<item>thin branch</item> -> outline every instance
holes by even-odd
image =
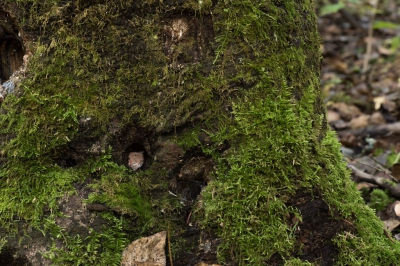
[[[369,62],[372,51],[372,42],[373,30],[373,26],[375,18],[375,16],[379,0],[375,0],[374,6],[373,7],[373,11],[371,15],[371,18],[368,31],[367,46],[365,57],[364,59],[362,72],[365,73],[367,72],[369,66]]]
[[[398,180],[393,177],[388,169],[385,169],[383,165],[374,158],[371,156],[367,156],[371,159],[380,165],[380,168],[367,164],[357,159],[345,154],[343,154],[343,155],[351,160],[351,161],[358,162],[358,163],[363,165],[374,169],[378,171],[378,172],[382,172],[389,176],[393,181],[393,182],[398,183]]]
[[[355,165],[348,164],[348,166],[353,172],[357,181],[364,181],[370,183],[375,184],[381,187],[381,188],[388,189],[392,196],[396,198],[396,199],[400,199],[400,184],[397,184],[382,177],[379,177],[371,175],[362,171],[354,166]]]
[[[168,239],[168,245],[169,255],[170,261],[170,265],[173,266],[172,250],[171,248],[170,233],[170,222],[168,222],[168,229],[167,233]]]

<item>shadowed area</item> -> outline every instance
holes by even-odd
[[[7,12],[0,11],[0,74],[0,78],[2,82],[9,79],[12,74],[22,66],[23,62],[24,49],[21,38],[18,35],[18,30],[16,26],[12,21]]]

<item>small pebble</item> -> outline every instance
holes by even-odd
[[[144,152],[142,151],[140,152],[133,152],[129,153],[128,160],[128,166],[134,171],[138,170],[143,164],[144,162]]]

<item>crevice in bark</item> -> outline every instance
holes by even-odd
[[[180,197],[181,204],[187,208],[187,215],[191,210],[191,208],[197,197],[201,192],[202,188],[207,185],[210,178],[210,175],[213,170],[214,163],[211,157],[206,155],[198,148],[194,148],[187,151],[182,158],[177,166],[171,171],[169,179],[169,188]]]
[[[298,249],[293,256],[302,260],[317,264],[323,266],[330,266],[335,264],[339,253],[337,248],[332,241],[338,234],[345,232],[355,233],[355,228],[351,223],[341,219],[338,213],[334,211],[330,211],[329,207],[319,194],[314,194],[299,192],[287,202],[288,206],[293,207],[300,211],[302,217],[302,221],[293,215],[291,215],[288,222],[293,229],[296,236]],[[266,263],[266,265],[276,266],[284,264],[284,259],[278,254],[274,254]]]
[[[309,193],[298,192],[288,203],[288,205],[294,207],[300,211],[302,218],[302,222],[292,215],[290,223],[295,229],[295,233],[299,248],[300,248],[298,258],[306,261],[313,262],[326,266],[333,265],[337,261],[338,249],[332,241],[336,235],[346,232],[344,231],[355,233],[355,229],[351,223],[344,220],[335,211],[331,211],[325,201],[317,194],[313,195]]]
[[[213,52],[211,44],[214,38],[213,23],[212,17],[208,15],[200,17],[196,17],[185,14],[169,14],[168,18],[166,18],[162,33],[163,37],[164,46],[163,50],[170,63],[169,66],[174,70],[179,70],[190,64],[197,63],[204,59],[208,55]]]
[[[22,39],[20,37],[20,33],[18,28],[16,24],[8,13],[0,9],[0,59],[1,57],[0,66],[0,78],[2,83],[10,78],[14,72],[18,70],[23,64],[23,57],[25,53],[25,50]]]
[[[0,265],[17,266],[30,266],[32,265],[28,260],[26,257],[23,257],[18,254],[17,255],[17,250],[14,248],[7,247],[3,247],[0,254]]]

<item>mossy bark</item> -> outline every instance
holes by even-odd
[[[245,0],[241,1],[161,1],[113,0],[68,1],[2,0],[0,6],[18,26],[27,51],[30,55],[27,75],[15,94],[9,94],[1,106],[0,131],[2,135],[2,154],[8,160],[1,168],[0,220],[4,227],[18,217],[25,219],[34,227],[54,235],[63,235],[54,213],[61,209],[59,198],[69,191],[77,190],[77,182],[91,183],[92,190],[88,203],[99,202],[108,206],[91,210],[113,210],[104,218],[113,224],[112,230],[98,237],[86,238],[82,245],[70,245],[75,238],[64,237],[65,250],[51,249],[47,257],[60,265],[72,263],[86,242],[122,239],[116,244],[103,246],[102,251],[113,253],[109,256],[87,257],[83,263],[117,263],[123,242],[163,229],[171,222],[176,253],[183,254],[174,265],[191,265],[203,260],[216,260],[206,256],[198,241],[207,231],[218,240],[211,243],[219,243],[218,261],[228,264],[251,265],[307,265],[311,263],[323,265],[398,265],[399,245],[393,243],[384,235],[382,225],[363,201],[350,180],[334,135],[327,126],[320,85],[320,43],[312,1]],[[145,160],[140,171],[132,172],[126,167],[129,152],[143,152]],[[181,248],[192,231],[196,236],[189,254]],[[117,222],[122,214],[130,223]]]

